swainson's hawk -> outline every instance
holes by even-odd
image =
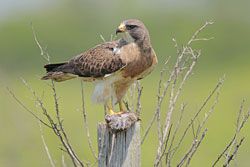
[[[67,62],[55,64],[48,64],[44,66],[47,70],[47,74],[41,78],[45,80],[50,79],[58,82],[63,81],[77,77],[81,77],[85,81],[90,81],[95,83],[95,89],[92,98],[94,102],[103,103],[108,107],[110,114],[114,114],[112,107],[112,102],[114,104],[119,103],[120,111],[124,111],[122,105],[122,99],[131,84],[135,81],[143,78],[151,72],[157,63],[157,57],[151,45],[149,33],[146,27],[141,21],[134,19],[130,19],[122,22],[115,32],[117,33],[125,33],[125,36],[119,40],[103,43],[92,48],[71,59]]]

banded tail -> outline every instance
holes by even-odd
[[[77,78],[77,76],[73,74],[68,72],[69,71],[69,67],[68,62],[63,62],[65,63],[48,64],[43,67],[46,69],[47,74],[40,79],[45,80],[51,79],[55,81],[59,82],[75,78],[76,76]]]

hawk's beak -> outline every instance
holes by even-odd
[[[116,34],[121,33],[126,31],[126,27],[124,23],[121,23],[117,29],[116,30]]]

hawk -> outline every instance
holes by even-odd
[[[41,79],[46,80],[50,79],[59,82],[78,77],[82,78],[84,81],[95,82],[95,88],[92,96],[92,100],[97,103],[103,103],[108,109],[110,115],[117,114],[112,108],[113,104],[119,103],[120,112],[124,112],[122,100],[128,89],[135,81],[143,78],[149,74],[153,70],[157,63],[157,57],[151,45],[149,33],[142,21],[135,19],[129,19],[122,22],[116,30],[116,34],[120,33],[124,33],[124,35],[121,39],[100,44],[84,52],[64,63],[50,64],[45,65],[44,67],[48,73]]]

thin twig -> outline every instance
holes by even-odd
[[[234,135],[232,139],[222,152],[218,157],[214,163],[213,163],[212,167],[214,167],[219,161],[223,156],[228,149],[232,144],[236,137],[236,135]]]
[[[239,123],[237,128],[235,129],[237,129],[232,138],[230,141],[219,155],[215,161],[212,165],[213,167],[220,161],[223,156],[224,154],[225,156],[226,151],[230,149],[231,145],[233,145],[233,144],[237,138],[238,136],[238,135],[244,126],[247,121],[248,121],[250,114],[250,109],[244,116],[242,119],[241,123]],[[239,121],[240,114],[241,115],[242,115],[241,113],[243,108],[244,100],[241,104],[240,109],[238,115],[237,121]],[[228,161],[229,157],[230,156],[226,156],[226,162]],[[230,152],[226,153],[229,154],[230,154]]]
[[[202,26],[196,31],[188,42],[187,45],[191,45],[192,42],[196,40],[199,33],[203,30],[209,25],[211,25],[215,22],[210,21],[206,21],[204,25]],[[207,40],[206,38],[205,40]]]
[[[167,91],[170,84],[174,76],[176,71],[175,71],[179,66],[179,61],[180,63],[183,57],[186,53],[190,47],[189,47],[192,43],[194,41],[198,39],[196,38],[200,32],[204,29],[209,25],[213,24],[213,22],[209,21],[208,21],[196,31],[187,43],[187,47],[183,47],[182,51],[180,54],[179,51],[177,42],[174,37],[173,40],[173,41],[177,50],[177,55],[178,55],[176,63],[173,70],[170,75],[168,80],[166,81],[165,86],[163,92],[161,96],[158,96],[158,101],[155,112],[144,134],[141,141],[141,143],[142,145],[147,136],[155,120],[159,114],[159,113],[161,109],[161,105],[165,96],[166,96]],[[165,131],[165,135],[164,135],[166,138],[167,131]],[[164,129],[168,129],[169,125],[166,126],[168,127]],[[162,145],[162,142],[158,143],[161,145]],[[203,38],[206,40],[207,40],[207,38]],[[200,38],[199,40],[201,40]],[[181,70],[180,68],[179,70]],[[169,115],[171,115],[170,113]],[[160,81],[161,83],[161,80]],[[178,96],[177,97],[178,99]],[[158,137],[159,139],[159,136]]]
[[[83,119],[84,127],[86,131],[88,141],[89,147],[90,149],[92,154],[96,160],[98,159],[93,147],[92,142],[90,136],[90,135],[87,119],[87,115],[85,105],[84,94],[83,81],[81,81],[81,87],[82,103],[82,109]]]
[[[106,41],[102,34],[100,34],[100,39],[101,37],[102,42],[106,42]]]
[[[38,40],[35,30],[31,21],[31,27],[34,39],[36,43],[40,50],[40,54],[49,64],[50,62],[50,57],[48,53],[44,51],[44,50],[39,41]]]
[[[147,128],[148,129],[146,129],[141,141],[141,144],[143,144],[154,122],[157,117],[158,117],[159,120],[159,117],[160,113],[161,105],[166,94],[170,83],[172,79],[173,75],[170,76],[166,84],[165,83],[164,91],[161,96],[160,94],[161,88],[163,77],[163,72],[164,72],[166,67],[165,67],[169,61],[170,57],[169,57],[164,64],[163,69],[162,67],[161,75],[159,81],[158,93],[157,104],[154,115],[153,116]],[[160,121],[157,122],[160,124]]]
[[[238,135],[240,132],[240,125],[241,117],[243,113],[243,111],[245,100],[243,99],[242,103],[241,103],[237,118],[236,123],[236,127],[235,132],[236,136],[235,139],[232,144],[228,150],[228,152],[226,154],[226,159],[225,164],[226,162],[229,158],[230,153],[233,148],[235,145],[236,143],[237,145],[237,139]]]
[[[185,137],[188,131],[191,127],[193,123],[197,118],[203,110],[207,104],[213,96],[219,89],[220,91],[220,89],[222,85],[224,80],[222,79],[221,78],[215,87],[212,91],[207,97],[201,106],[198,110],[193,117],[190,122],[185,129],[177,145],[173,150],[172,152],[172,156],[174,156],[174,155],[179,148]]]
[[[52,121],[54,120],[47,114],[47,118],[49,116],[51,120],[50,122],[53,122],[54,125],[53,129],[56,134],[60,139],[67,151],[71,158],[74,165],[75,166],[76,166],[75,161],[81,166],[84,166],[82,162],[79,159],[73,150],[70,143],[69,142],[67,135],[63,127],[61,117],[60,119],[60,115],[58,101],[57,95],[54,83],[54,81],[51,81],[52,85],[51,86],[53,93],[54,101],[55,105],[56,115],[58,122],[60,130],[58,129],[57,128],[56,124]],[[41,53],[40,53],[47,62],[50,63],[50,57],[48,53],[44,51],[44,50],[37,38],[36,33],[32,24],[31,25],[31,26],[34,38],[36,43],[39,48]],[[39,98],[39,103],[42,104],[42,102]],[[47,110],[43,107],[42,107],[44,111]],[[34,95],[36,94],[34,93],[33,93]],[[61,134],[62,132],[62,136]]]
[[[214,102],[210,109],[206,114],[205,112],[205,116],[203,120],[198,126],[197,130],[196,131],[196,135],[197,137],[200,133],[200,132],[206,123],[211,114],[214,112],[215,107],[217,104],[219,100],[219,94],[220,96],[219,91],[217,91],[217,94]]]
[[[166,154],[166,162],[167,166],[170,166],[171,162],[171,160],[169,156],[170,156],[172,147],[173,145],[174,140],[175,142],[175,138],[180,126],[183,116],[184,111],[186,106],[186,104],[182,104],[181,107],[180,116],[178,121],[176,127],[172,136],[172,139],[171,139],[169,148],[167,153]]]
[[[53,128],[51,126],[42,120],[28,108],[23,102],[18,99],[20,98],[17,98],[15,94],[11,91],[9,87],[6,87],[7,90],[17,103],[20,105],[28,112],[36,119],[42,123],[44,125],[50,128]]]
[[[244,137],[240,140],[239,144],[237,144],[235,148],[233,153],[229,156],[228,157],[227,161],[223,166],[223,167],[227,167],[232,160],[233,160],[234,156],[236,156],[239,148],[243,142],[245,138]]]
[[[204,131],[205,132],[203,132],[201,137],[199,141],[198,138],[196,138],[194,139],[190,148],[187,152],[183,157],[179,163],[178,163],[177,167],[181,167],[189,156],[191,155],[192,156],[192,151],[193,153],[194,154],[197,149],[204,138],[206,134],[207,130],[206,128]],[[192,157],[191,157],[190,158],[188,163],[187,161],[187,166],[190,162]]]
[[[55,167],[55,165],[50,153],[47,145],[44,138],[43,131],[41,124],[41,123],[39,120],[38,122],[40,129],[41,137],[45,150],[49,160],[51,166],[54,167]]]
[[[212,38],[197,38],[193,40],[193,42],[198,41],[206,41],[214,39],[214,37],[210,37]]]
[[[186,167],[189,165],[192,158],[195,153],[203,140],[207,132],[207,129],[205,129],[202,134],[200,140],[198,140],[198,141],[195,148],[193,150],[190,155],[186,164]]]
[[[35,99],[36,102],[38,102],[40,108],[42,109],[43,113],[46,117],[50,123],[54,133],[56,134],[66,150],[67,150],[67,152],[71,159],[74,166],[77,167],[76,161],[77,163],[77,161],[70,146],[69,146],[67,141],[66,141],[61,133],[60,129],[58,129],[57,125],[54,121],[50,115],[47,111],[47,110],[44,106],[43,101],[38,97],[36,93],[28,83],[22,78],[21,79],[23,83],[32,94]],[[83,166],[83,165],[84,164],[80,165]]]
[[[170,137],[172,126],[172,124],[171,124],[167,138],[167,140],[166,140],[164,148],[162,154],[158,157],[157,158],[154,165],[156,167],[158,167],[161,161],[161,160],[163,157],[168,145],[168,141]]]
[[[172,87],[170,98],[169,110],[168,111],[165,123],[165,129],[164,127],[163,137],[161,142],[159,142],[158,149],[158,154],[161,154],[162,150],[161,152],[162,147],[162,143],[164,143],[166,139],[166,135],[169,129],[170,124],[173,111],[174,111],[175,105],[176,103],[183,86],[189,76],[190,75],[193,68],[196,63],[195,59],[190,66],[188,71],[186,73],[177,91],[174,96],[173,90],[175,89],[175,85],[176,79],[175,79],[173,84]],[[178,75],[179,74],[174,75],[177,77]]]
[[[55,86],[54,81],[51,81],[52,85],[51,87],[53,92],[54,101],[56,113],[56,116],[60,130],[60,131],[62,134],[64,138],[65,143],[66,142],[68,150],[74,159],[78,164],[78,165],[83,166],[84,166],[83,164],[76,154],[72,148],[72,147],[69,141],[67,134],[64,129],[60,115],[58,100],[57,94]]]

